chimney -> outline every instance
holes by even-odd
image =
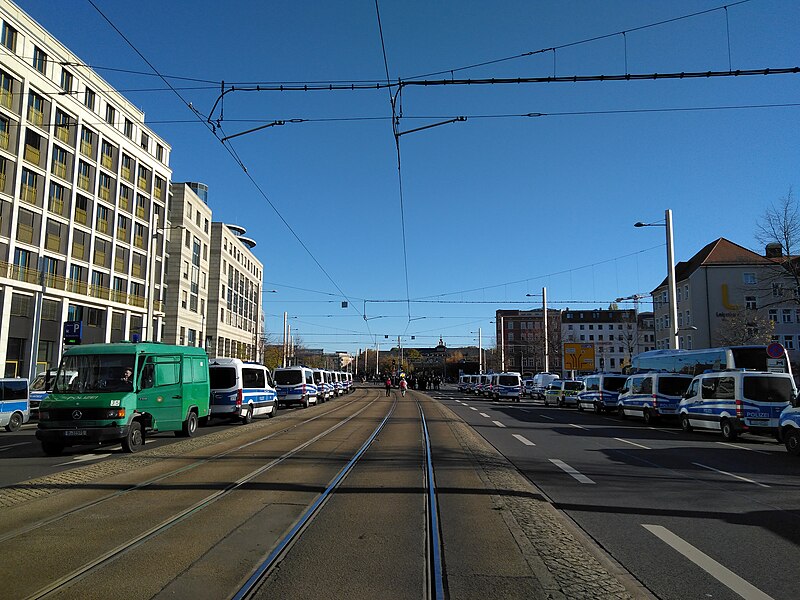
[[[773,242],[766,245],[765,252],[765,257],[773,259],[774,258],[779,258],[783,256],[782,251],[782,245],[777,242]]]

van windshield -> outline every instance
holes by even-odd
[[[234,388],[236,384],[236,369],[232,367],[209,367],[210,388],[221,390]]]
[[[506,375],[499,377],[499,385],[512,386],[519,385],[519,379],[515,376],[510,376]]]
[[[314,379],[315,383],[320,383],[324,382],[324,376],[323,372],[318,371],[314,371]]]
[[[301,370],[287,370],[283,371],[275,371],[275,381],[277,385],[295,385],[303,383],[303,378]]]
[[[574,391],[579,390],[583,387],[583,383],[581,382],[575,381],[577,382],[565,382],[564,389],[570,391]]]
[[[764,375],[762,376],[746,376],[743,380],[743,394],[745,398],[752,400],[763,402],[786,403],[791,402],[793,393],[791,381],[788,377],[777,377]]]
[[[658,393],[668,396],[680,397],[685,393],[688,387],[691,382],[691,378],[685,377],[667,377],[663,376],[658,379]]]
[[[620,390],[624,384],[627,378],[625,377],[603,377],[603,389],[607,391],[612,391],[612,392]]]
[[[31,383],[30,388],[31,391],[48,391],[48,387],[51,382],[52,377],[45,373],[39,373],[34,379]]]
[[[131,354],[77,354],[64,356],[53,388],[53,393],[99,393],[129,391],[133,391],[133,376],[135,361],[135,355]]]

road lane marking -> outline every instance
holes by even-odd
[[[535,446],[535,443],[532,442],[523,436],[519,434],[513,434],[513,437],[517,439],[519,441],[528,446]]]
[[[488,418],[490,418],[488,414],[481,412],[482,413],[478,413],[482,416]]]
[[[615,440],[633,445],[638,447],[644,449],[650,450],[651,448],[648,447],[637,443],[632,441],[627,440],[620,438],[614,438]]]
[[[570,426],[584,430],[587,430],[587,428],[580,425],[574,424],[570,424]]]
[[[687,542],[664,527],[657,525],[641,524],[644,528],[690,560],[724,585],[746,600],[773,600],[771,597]]]
[[[554,420],[554,418],[546,415],[541,414],[537,414],[536,416],[550,420]]]
[[[770,453],[738,445],[725,442],[717,442],[718,444],[748,451],[766,455],[770,454]]]
[[[54,466],[61,466],[72,465],[78,463],[105,458],[111,456],[110,452],[105,454],[93,454],[77,456],[72,460],[64,463],[58,464]]]
[[[497,426],[503,428],[507,427],[502,423],[498,421],[494,420],[495,421],[491,421]]]
[[[740,480],[760,486],[766,488],[770,488],[771,486],[766,484],[760,483],[756,481],[737,475],[708,466],[698,463],[692,463],[692,464],[709,470],[735,478]]]
[[[478,410],[474,407],[469,407],[471,410],[476,411]]]
[[[582,474],[572,467],[564,462],[558,459],[549,459],[551,463],[558,467],[581,483],[588,484],[595,484],[595,482],[588,477]]]
[[[22,443],[17,443],[4,446],[0,447],[0,452],[2,452],[11,449],[11,448],[29,444],[33,442],[20,442]]]

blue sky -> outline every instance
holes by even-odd
[[[106,69],[150,70],[87,1],[70,0],[54,6],[52,0],[26,0],[20,6],[144,111],[150,126],[172,145],[173,180],[207,182],[215,220],[242,224],[258,243],[256,254],[265,266],[265,304],[268,331],[278,337],[284,310],[307,346],[352,351],[404,333],[404,345],[433,346],[441,333],[449,346],[475,344],[477,327],[483,328],[485,346],[494,344],[492,319],[496,308],[526,308],[540,302],[525,296],[547,286],[551,307],[606,306],[610,299],[651,290],[665,277],[664,231],[660,228],[634,229],[633,222],[662,220],[666,207],[674,211],[676,260],[684,260],[719,235],[756,250],[754,224],[766,206],[798,185],[800,107],[647,113],[563,115],[557,113],[798,103],[800,75],[712,79],[405,88],[400,131],[463,115],[469,119],[401,137],[409,295],[412,299],[490,286],[498,287],[438,297],[451,303],[411,303],[389,303],[366,300],[406,299],[397,166],[387,90],[303,92],[236,92],[225,97],[223,128],[228,135],[277,119],[375,118],[367,120],[290,123],[240,137],[231,143],[252,176],[352,303],[342,310],[340,292],[312,260],[220,144],[171,91],[123,91],[164,86],[157,78],[122,73]],[[162,74],[219,82],[268,82],[386,80],[374,1],[285,1],[277,2],[140,0],[135,4],[96,0],[97,4]],[[566,44],[722,6],[713,1],[642,1],[458,2],[407,0],[379,2],[388,64],[393,80]],[[558,76],[625,73],[640,73],[723,70],[732,69],[786,68],[800,65],[800,4],[791,0],[749,0],[722,10],[555,51],[555,71]],[[550,76],[554,70],[553,52],[454,73],[463,78]],[[202,114],[210,112],[220,86],[171,79],[181,92]],[[497,118],[497,114],[548,113],[538,118]]]

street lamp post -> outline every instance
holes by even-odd
[[[674,261],[674,252],[672,218],[672,213],[671,209],[665,209],[665,223],[648,223],[638,222],[634,224],[635,227],[664,226],[666,230],[667,255],[669,306],[669,325],[670,329],[669,340],[669,345],[670,349],[677,349],[677,338],[678,334],[677,329],[677,308],[676,287]]]

